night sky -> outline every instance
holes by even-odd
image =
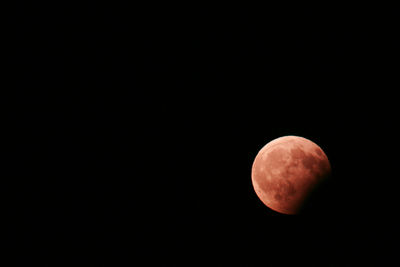
[[[43,266],[55,266],[61,263],[82,263],[87,266],[386,266],[398,264],[398,257],[393,254],[398,237],[397,163],[398,131],[395,68],[397,61],[394,53],[396,46],[392,14],[362,8],[333,10],[322,8],[318,13],[309,8],[244,7],[240,6],[207,7],[157,6],[151,8],[119,6],[37,7],[22,6],[19,15],[26,18],[16,25],[13,68],[18,70],[13,85],[17,92],[13,135],[14,153],[20,163],[14,169],[15,192],[10,201],[22,238],[17,242],[30,252],[16,261],[40,262]],[[254,192],[251,182],[251,166],[258,151],[269,141],[284,135],[302,136],[318,144],[327,154],[333,170],[332,180],[311,203],[304,214],[297,216],[281,215],[264,206]]]

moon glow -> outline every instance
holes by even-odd
[[[284,136],[271,141],[262,148],[257,155],[253,163],[252,170],[252,181],[254,189],[257,195],[264,204],[275,211],[286,214],[296,214],[300,212],[307,199],[315,188],[331,174],[331,167],[328,158],[320,147],[311,141],[302,137],[294,136]]]

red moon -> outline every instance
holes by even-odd
[[[252,183],[257,195],[266,206],[280,213],[289,214],[298,214],[313,190],[323,181],[330,176],[331,168],[328,158],[320,147],[311,141],[302,137],[294,136],[284,136],[271,141],[260,150],[255,159],[252,168]]]

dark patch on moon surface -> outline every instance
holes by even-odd
[[[305,168],[310,169],[310,170],[314,168],[314,167],[317,163],[317,160],[314,155],[310,154],[307,154],[302,160],[302,162]]]
[[[310,170],[311,171],[317,166],[320,160],[317,158],[316,158],[314,154],[305,152],[300,148],[296,147],[296,148],[291,149],[291,155],[293,159],[297,160],[301,160],[302,163],[305,168]]]
[[[315,150],[315,152],[318,156],[322,157],[324,154],[321,148],[317,147]]]
[[[304,158],[305,154],[305,153],[300,147],[296,146],[297,147],[293,148],[290,150],[291,156],[293,159],[297,159],[300,160]]]

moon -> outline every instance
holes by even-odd
[[[258,153],[252,165],[252,183],[255,191],[260,200],[268,207],[275,211],[285,214],[296,214],[300,213],[302,208],[311,194],[318,186],[322,182],[330,176],[331,172],[331,166],[327,156],[321,148],[311,141],[305,138],[297,136],[284,136],[273,140],[264,146]]]

